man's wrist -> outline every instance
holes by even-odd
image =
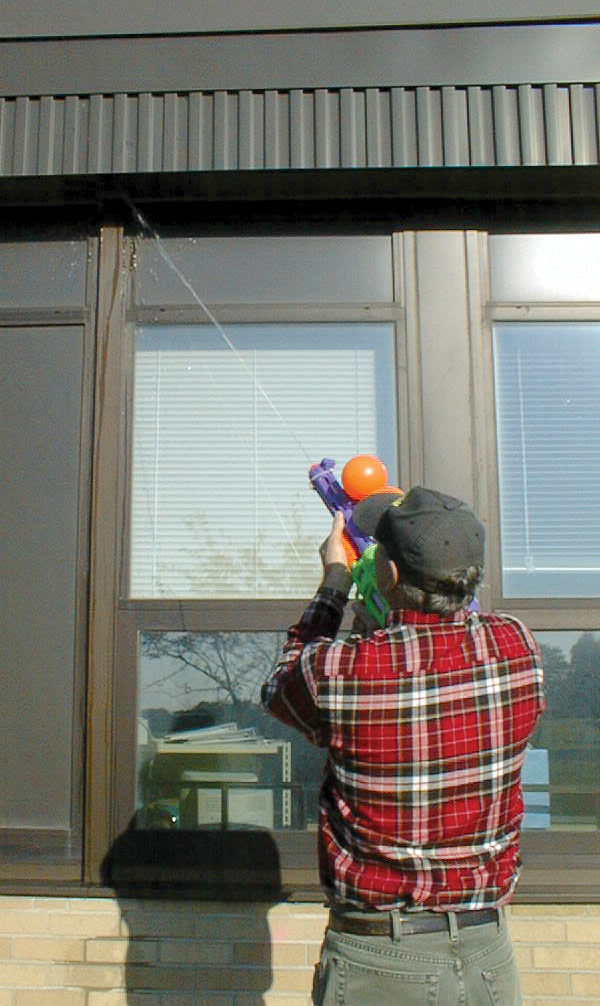
[[[352,583],[352,579],[345,564],[339,563],[330,563],[325,568],[323,577],[320,587],[325,587],[348,596]]]

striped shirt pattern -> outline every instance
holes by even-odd
[[[303,732],[314,743],[329,749],[320,802],[319,857],[321,880],[333,903],[364,909],[457,910],[499,906],[510,900],[520,874],[519,833],[523,810],[520,774],[528,741],[544,706],[539,650],[529,630],[515,617],[462,610],[448,617],[407,610],[390,612],[386,627],[367,638],[336,639],[346,598],[342,592],[323,586],[288,636],[279,665],[263,687],[262,702],[275,717]]]

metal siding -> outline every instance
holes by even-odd
[[[306,123],[308,116],[306,96],[302,90],[294,89],[289,94],[290,106],[290,167],[296,169],[305,168],[309,160],[313,160],[311,146],[308,141]]]
[[[285,126],[286,118],[285,114],[279,115],[284,112],[280,107],[280,101],[278,92],[269,90],[264,94],[264,167],[269,170],[289,166],[289,156],[282,141],[285,136]],[[241,128],[241,114],[239,124]]]
[[[467,92],[467,102],[469,150],[470,165],[478,167],[494,165],[494,137],[492,103],[492,96],[490,90],[479,87],[468,87]]]
[[[597,111],[593,88],[589,87],[584,89],[581,85],[572,85],[569,89],[570,108],[572,123],[572,155],[573,163],[580,165],[597,163],[597,153],[598,149],[596,123],[595,119]]]
[[[559,165],[565,163],[565,152],[561,145],[562,133],[562,127],[561,110],[557,85],[551,84],[544,87],[545,130],[546,134],[547,164],[552,165]]]
[[[542,164],[544,155],[537,129],[537,121],[535,103],[535,93],[530,85],[521,85],[518,89],[518,102],[519,134],[521,157],[522,163],[527,166],[533,166]]]
[[[178,158],[179,129],[178,114],[178,103],[176,94],[166,94],[164,100],[164,114],[162,156],[162,170],[169,172],[177,171],[179,167]]]
[[[415,97],[414,92],[399,87],[392,89],[391,94],[392,111],[391,116],[392,166],[397,167],[412,167],[416,165],[417,150]]]
[[[600,84],[596,84],[594,88],[595,125],[595,156],[592,163],[597,163],[600,158]]]
[[[442,130],[439,100],[439,90],[428,87],[418,87],[417,92],[417,125],[418,147],[418,167],[430,167],[441,166],[442,162],[441,135]]]
[[[80,151],[79,134],[85,126],[85,117],[79,109],[79,100],[77,96],[68,96],[64,102],[62,120],[62,139],[63,173],[76,174],[82,170]]]
[[[198,93],[194,93],[189,96],[188,105],[188,146],[187,155],[188,169],[191,171],[198,171],[203,169],[202,146],[203,112],[203,102],[202,95]]]
[[[111,173],[338,168],[586,165],[599,163],[599,84],[520,85],[317,89],[131,94],[0,98],[0,175],[7,177]]]
[[[153,97],[150,93],[143,93],[138,96],[138,123],[137,146],[137,170],[141,172],[148,172],[153,170],[154,164],[153,158],[154,134]]]

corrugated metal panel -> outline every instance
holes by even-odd
[[[240,91],[0,98],[0,176],[16,176],[281,169],[581,165],[600,163],[600,84],[496,85],[492,86],[340,89]]]

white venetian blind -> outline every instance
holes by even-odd
[[[498,323],[494,329],[494,350],[500,489],[501,536],[504,595],[516,597],[572,597],[597,596],[600,592],[600,520],[598,506],[600,495],[600,325],[587,323],[531,323]]]
[[[387,463],[393,478],[394,431],[393,328],[388,324],[264,325],[231,325],[227,330],[233,350],[212,326],[149,326],[137,330],[131,526],[131,596],[152,598],[303,597],[313,594],[319,573],[318,546],[330,527],[329,514],[308,483],[308,465],[326,456],[335,458],[340,468],[354,453],[378,453]]]

